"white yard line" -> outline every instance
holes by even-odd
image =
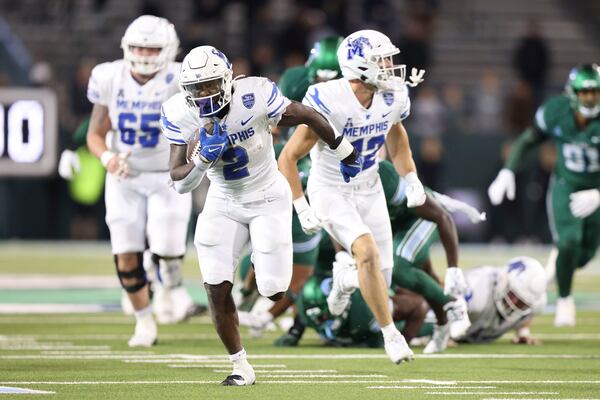
[[[290,370],[286,369],[280,370],[262,370],[258,368],[253,363],[253,368],[255,373],[259,374],[266,373],[276,374],[278,375],[282,374],[301,373],[315,374],[316,373],[337,373],[337,370]],[[227,373],[231,372],[231,369],[223,370],[215,369],[211,372],[220,373]],[[335,376],[341,376],[340,374]],[[263,365],[259,367],[264,367]],[[365,376],[364,374],[360,376]]]
[[[169,364],[168,367],[171,368],[221,368],[225,366],[224,364]],[[262,365],[253,363],[252,365],[255,372],[260,371],[255,367],[264,368],[286,368],[286,365],[282,364],[266,364]],[[231,372],[231,370],[222,370],[227,372]],[[271,371],[274,372],[276,371]]]
[[[184,384],[217,384],[221,382],[220,380],[213,381],[207,380],[197,380],[193,381],[32,381],[18,382],[12,381],[4,382],[0,382],[0,385],[58,385],[56,386],[65,385],[127,385],[156,385],[171,384],[175,385]],[[390,382],[386,380],[336,380],[327,381],[311,380],[259,380],[259,384],[311,384],[315,383],[322,384],[362,384],[366,383],[373,384]]]
[[[55,394],[55,392],[51,391],[46,391],[30,389],[12,387],[0,386],[0,395],[5,394]]]
[[[425,389],[440,389],[440,386],[408,386],[397,385],[393,386],[372,386],[366,388],[368,389]],[[496,389],[496,386],[453,386],[449,387],[444,387],[445,390],[452,389]]]
[[[528,391],[516,392],[471,392],[467,391],[463,392],[438,391],[432,391],[430,392],[425,392],[425,394],[432,395],[558,395],[560,392],[532,392]]]

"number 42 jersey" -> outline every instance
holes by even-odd
[[[349,185],[358,184],[372,180],[377,177],[377,154],[385,142],[386,136],[393,125],[408,117],[410,110],[410,103],[407,86],[401,86],[399,90],[383,92],[379,91],[374,94],[370,107],[366,108],[361,105],[353,91],[348,80],[343,78],[315,84],[309,87],[303,100],[304,104],[313,108],[324,116],[338,133],[346,137],[364,158],[361,172],[350,181]],[[320,139],[310,152],[312,165],[309,179],[319,184],[330,185],[346,185],[339,171],[339,161],[332,150]]]
[[[241,201],[240,195],[266,189],[276,180],[279,173],[274,153],[270,126],[276,126],[290,102],[273,82],[265,78],[255,77],[248,77],[233,81],[233,92],[227,113],[219,123],[228,132],[229,146],[222,156],[207,172],[212,184],[225,194],[234,196]],[[199,133],[199,129],[212,121],[212,119],[200,117],[198,111],[189,106],[184,93],[178,93],[163,105],[161,123],[164,134],[172,144],[184,145],[192,140]]]
[[[93,69],[88,85],[87,96],[92,103],[108,107],[112,132],[112,142],[108,144],[110,150],[120,153],[131,152],[128,162],[131,169],[135,171],[168,171],[169,151],[168,141],[160,133],[160,111],[162,103],[179,91],[178,76],[180,67],[180,63],[169,63],[167,67],[159,72],[150,80],[141,86],[133,77],[126,62],[123,59],[100,64]]]

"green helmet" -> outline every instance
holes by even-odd
[[[334,79],[341,76],[341,72],[337,56],[337,49],[344,38],[337,36],[330,36],[322,39],[314,44],[313,48],[311,49],[309,57],[305,65],[308,70],[308,79],[311,84],[315,82],[317,78],[323,81]]]
[[[332,317],[328,314],[327,297],[330,290],[332,280],[331,278],[327,278],[321,281],[316,276],[312,276],[304,285],[301,294],[301,306],[299,311],[304,313],[308,325],[318,329],[322,322]]]
[[[597,64],[586,64],[572,69],[569,74],[565,89],[567,94],[571,98],[574,108],[586,118],[595,118],[600,112],[600,99],[595,104],[589,105],[582,104],[577,95],[577,92],[584,90],[600,90],[600,69]]]

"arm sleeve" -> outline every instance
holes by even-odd
[[[197,166],[190,171],[183,179],[177,181],[173,181],[173,187],[177,192],[181,194],[190,192],[194,190],[201,182],[209,166]]]

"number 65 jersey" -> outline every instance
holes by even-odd
[[[108,107],[111,126],[113,132],[112,141],[109,145],[110,150],[120,153],[131,152],[128,162],[131,169],[135,171],[168,171],[169,151],[169,143],[161,136],[159,123],[161,106],[163,102],[179,91],[178,76],[180,67],[179,63],[169,63],[167,67],[160,71],[149,81],[142,85],[137,82],[132,76],[130,70],[123,59],[100,64],[93,69],[88,85],[87,96],[90,102]]]
[[[274,153],[270,126],[276,126],[290,102],[269,79],[257,77],[248,77],[233,81],[233,93],[226,116],[219,123],[228,132],[229,146],[222,156],[206,173],[214,186],[218,186],[218,190],[237,199],[242,200],[241,195],[266,189],[276,180],[279,173]],[[184,93],[178,93],[163,104],[161,123],[164,134],[171,143],[181,145],[188,143],[199,133],[199,129],[212,121],[212,119],[200,117],[197,110],[189,106]]]

